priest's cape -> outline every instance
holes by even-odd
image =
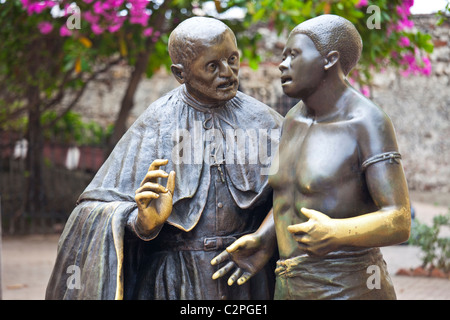
[[[224,180],[237,206],[246,209],[263,197],[271,196],[271,189],[268,183],[268,173],[270,161],[277,149],[281,130],[282,118],[277,112],[253,98],[240,92],[232,99],[221,105],[215,106],[202,105],[190,97],[185,88],[181,85],[151,104],[123,136],[89,185],[80,196],[76,206],[70,216],[58,243],[56,262],[46,292],[46,299],[123,299],[124,286],[123,271],[124,259],[124,236],[127,223],[138,214],[134,196],[154,159],[169,159],[168,164],[163,168],[166,172],[175,171],[176,177],[172,212],[166,223],[188,232],[194,228],[201,216],[205,204],[210,183],[210,170],[201,171],[204,165],[220,165]]]

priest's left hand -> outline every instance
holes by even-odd
[[[303,223],[288,226],[288,230],[292,235],[293,237],[298,243],[299,248],[311,255],[315,255],[322,256],[332,251],[336,250],[339,246],[339,238],[337,234],[338,221],[329,217],[323,213],[318,211],[305,208],[302,208],[301,211],[309,220]]]

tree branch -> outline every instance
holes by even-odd
[[[92,73],[84,82],[82,86],[75,95],[71,102],[68,104],[63,112],[44,127],[44,129],[46,129],[50,127],[55,125],[57,121],[58,121],[68,113],[78,102],[84,93],[89,83],[94,80],[101,74],[107,71],[113,66],[119,63],[122,59],[122,57],[118,57],[118,58],[112,60],[108,63],[102,68]],[[61,99],[61,101],[64,96],[64,93]]]
[[[150,37],[146,39],[144,49],[138,54],[135,65],[122,100],[120,110],[115,122],[113,132],[108,142],[108,148],[107,155],[111,152],[115,145],[126,131],[126,122],[130,112],[134,106],[134,97],[142,77],[146,70],[148,65],[150,56],[156,43]],[[157,13],[152,15],[153,20],[152,24],[156,30],[162,30],[166,19],[165,14],[171,3],[169,0],[165,0],[163,4],[158,9]]]
[[[69,80],[70,75],[74,72],[74,67],[73,67],[65,73],[62,81],[59,87],[58,92],[55,97],[46,103],[45,103],[43,107],[43,111],[45,111],[49,109],[58,103],[63,99],[64,95],[65,87]],[[81,72],[77,77],[78,78],[82,77],[81,76]],[[72,81],[76,79],[77,78],[70,80]]]

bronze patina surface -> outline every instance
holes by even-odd
[[[278,153],[273,164],[277,171],[270,176],[269,181],[274,190],[273,213],[280,257],[277,267],[276,299],[395,299],[395,293],[378,247],[400,243],[408,239],[411,219],[408,190],[393,126],[388,116],[377,106],[350,85],[346,79],[347,74],[358,62],[362,48],[361,38],[355,27],[346,19],[333,15],[323,15],[304,22],[292,30],[283,52],[283,61],[279,66],[283,91],[289,96],[302,100],[286,114]],[[372,288],[367,282],[371,265],[379,272],[380,288]]]
[[[268,175],[260,172],[270,167],[270,158],[251,161],[254,152],[249,143],[247,133],[264,134],[265,139],[257,139],[265,150],[277,149],[282,117],[269,107],[238,91],[239,55],[234,34],[226,25],[216,19],[195,17],[184,21],[172,32],[169,42],[169,51],[173,64],[171,69],[180,86],[151,104],[128,130],[90,184],[82,194],[66,225],[59,242],[57,258],[46,293],[46,299],[268,299],[273,296],[274,281],[273,266],[266,263],[275,251],[275,233],[260,226],[272,208],[272,189],[268,184]],[[79,286],[66,286],[72,275],[66,271],[73,266],[80,270]],[[227,251],[223,251],[241,237],[240,242]],[[242,138],[247,138],[246,144],[235,144]],[[219,276],[234,271],[229,279]],[[237,280],[240,285],[229,286]]]

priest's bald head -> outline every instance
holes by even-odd
[[[235,35],[232,30],[225,24],[221,21],[213,18],[201,17],[192,17],[182,22],[174,29],[170,35],[168,45],[169,54],[174,64],[183,64],[186,68],[190,63],[193,60],[205,49],[204,44],[210,44],[217,43],[221,41],[226,33],[229,33],[233,38],[236,45]]]
[[[179,24],[173,31],[170,36],[168,45],[169,53],[173,63],[171,67],[172,72],[179,83],[185,84],[187,90],[190,95],[201,103],[210,104],[222,103],[231,99],[236,95],[238,87],[239,57],[235,35],[229,27],[219,20],[213,18],[199,17],[194,17],[186,20]]]

